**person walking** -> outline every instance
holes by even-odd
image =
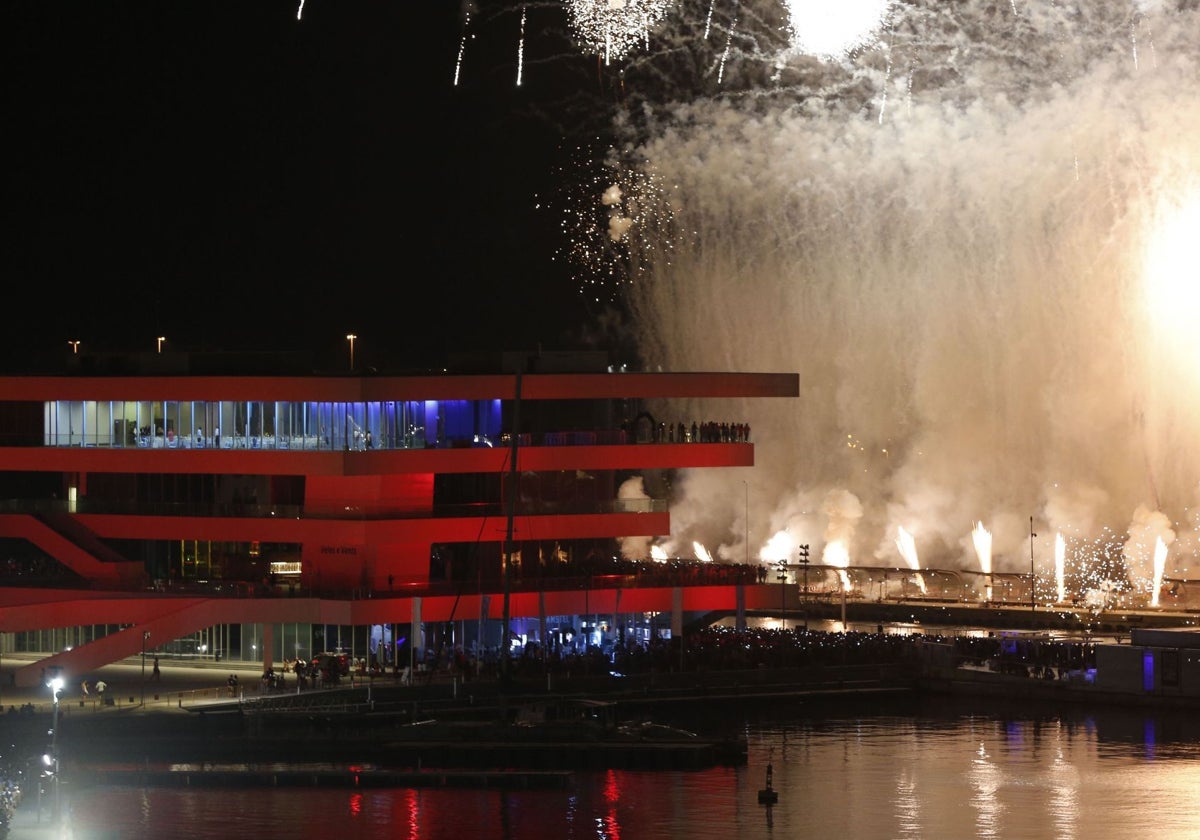
[[[158,655],[153,658],[152,681],[158,682],[161,678],[160,665]]]

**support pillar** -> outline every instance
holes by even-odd
[[[274,628],[274,624],[270,623],[263,624],[262,647],[262,673],[266,674],[269,669],[273,669],[273,655],[274,647],[273,642]]]
[[[418,646],[422,648],[422,660],[423,658],[423,634],[421,613],[422,609],[422,599],[414,596],[411,600],[411,612],[409,639],[409,646],[410,650],[409,661],[410,675],[416,675],[416,654]]]
[[[685,657],[683,627],[683,589],[679,587],[672,587],[672,609],[671,620],[672,636],[679,639],[680,647],[680,669],[684,666]]]

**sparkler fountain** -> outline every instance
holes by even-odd
[[[918,571],[916,579],[922,595],[927,594],[927,588],[924,578],[919,572],[920,567],[914,538],[905,528],[899,527],[896,542],[898,549],[910,568]]]
[[[1065,564],[1065,540],[1060,532],[1055,539],[1055,570],[1056,592],[1056,602],[1062,604],[1066,599]]]
[[[1160,597],[1167,553],[1167,548],[1161,537],[1156,539],[1154,557],[1153,574],[1151,594],[1151,606],[1157,608],[1160,604]]]
[[[993,601],[994,587],[994,582],[992,564],[992,535],[981,523],[977,523],[972,535],[973,543],[978,559],[981,572],[986,576],[986,592],[985,601],[989,602]]]

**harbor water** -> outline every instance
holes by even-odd
[[[793,700],[705,709],[675,716],[679,725],[740,730],[748,740],[746,764],[685,771],[577,771],[563,789],[251,787],[192,788],[89,785],[83,778],[70,793],[62,836],[129,840],[261,838],[405,838],[409,840],[515,840],[551,838],[566,840],[715,840],[771,838],[854,838],[860,840],[955,838],[1122,840],[1142,836],[1165,840],[1200,839],[1200,722],[1187,713],[1118,708],[1048,708],[983,700],[915,699],[800,702]],[[769,764],[775,804],[759,804]]]

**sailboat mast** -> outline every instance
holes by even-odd
[[[507,685],[510,677],[510,580],[513,543],[515,504],[518,488],[518,454],[522,382],[522,371],[518,370],[516,374],[514,408],[511,434],[510,468],[510,478],[508,490],[506,535],[504,553],[504,565],[502,570],[503,588],[502,643],[500,667],[503,685]]]

